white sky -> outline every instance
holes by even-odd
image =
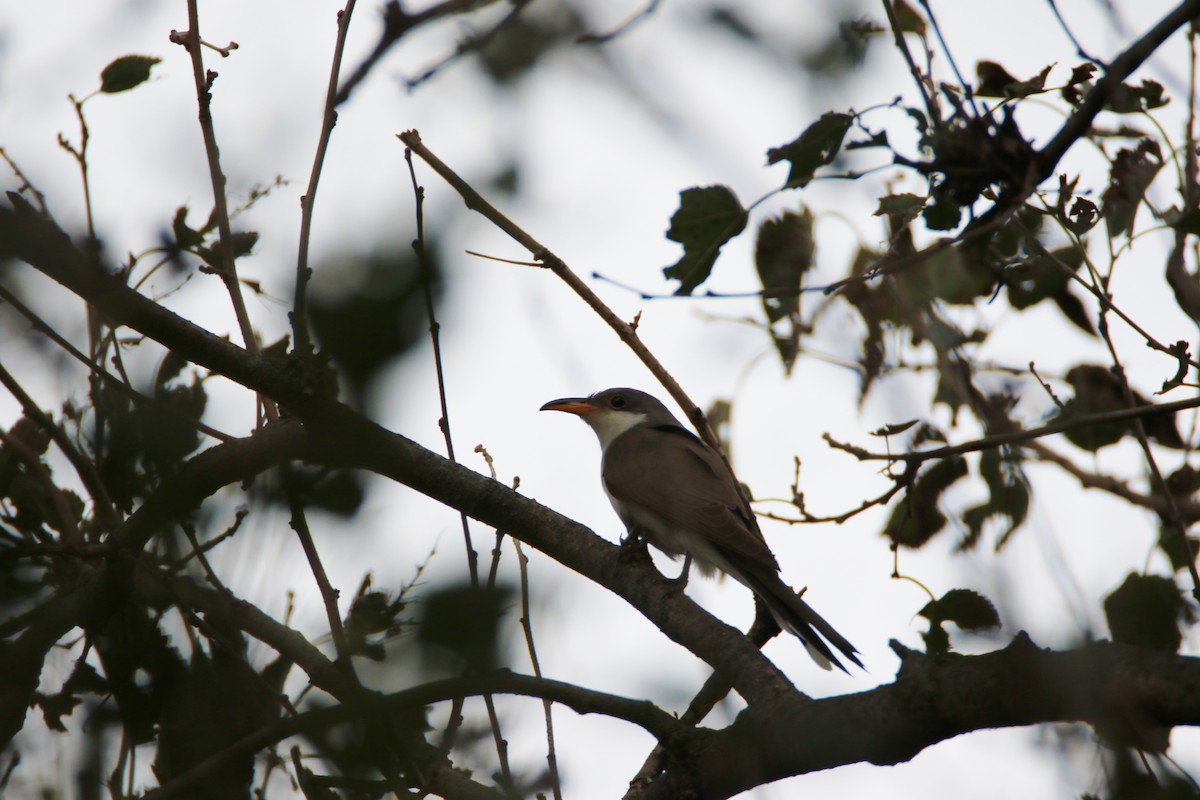
[[[396,132],[415,127],[432,150],[481,190],[514,157],[522,162],[520,198],[498,201],[503,210],[585,276],[595,271],[652,292],[670,291],[659,270],[680,255],[663,234],[683,188],[725,182],[748,204],[783,182],[787,167],[764,168],[765,150],[791,140],[823,111],[859,109],[914,93],[898,54],[885,40],[873,45],[865,70],[843,85],[801,80],[700,23],[708,4],[668,1],[639,27],[603,50],[559,51],[513,89],[495,89],[468,58],[411,94],[399,82],[444,56],[465,28],[454,23],[419,32],[394,51],[340,113],[317,201],[312,266],[383,245],[409,246],[413,202]],[[166,34],[187,27],[184,2],[36,3],[0,0],[0,143],[46,194],[58,218],[80,230],[83,217],[77,171],[54,137],[79,138],[67,92],[88,93],[105,63],[128,52],[161,56],[151,84],[87,104],[96,223],[113,259],[151,246],[180,203],[202,221],[211,203],[188,61]],[[466,249],[517,259],[528,258],[422,166],[427,222],[452,252],[440,316],[454,435],[461,460],[484,472],[471,447],[486,444],[504,481],[519,474],[523,492],[616,540],[621,529],[598,484],[598,449],[590,432],[570,417],[537,413],[544,400],[622,384],[655,390],[649,375],[608,329],[547,272],[471,258]],[[786,496],[796,454],[803,458],[802,487],[813,513],[841,513],[887,487],[874,468],[828,449],[820,434],[873,447],[868,430],[930,413],[928,382],[906,376],[880,383],[860,410],[855,374],[810,356],[786,379],[764,334],[738,320],[761,316],[757,301],[644,301],[599,282],[595,289],[627,320],[642,311],[641,336],[699,403],[734,397],[734,465],[758,497]],[[241,45],[228,60],[206,53],[207,66],[220,72],[213,101],[223,161],[234,200],[278,174],[292,181],[242,218],[263,237],[240,269],[278,298],[290,299],[300,196],[307,181],[334,34],[335,2],[218,1],[202,3],[202,30],[208,41]],[[1031,521],[998,556],[986,540],[975,554],[955,556],[953,532],[902,558],[901,569],[937,592],[969,585],[1000,603],[1006,627],[997,639],[954,638],[964,652],[993,650],[1023,628],[1042,646],[1071,647],[1084,623],[1106,636],[1099,600],[1131,570],[1161,566],[1153,519],[1036,466]],[[892,557],[878,533],[887,513],[875,509],[842,526],[763,526],[787,579],[862,650],[870,672],[849,677],[817,671],[794,641],[773,641],[766,652],[802,690],[819,697],[861,691],[892,680],[897,663],[888,639],[919,649],[921,590],[890,578]],[[708,670],[607,593],[534,551],[531,564],[539,654],[545,675],[682,709]],[[859,795],[1059,798],[1092,789],[1093,762],[1063,763],[1053,728],[977,733],[935,746],[897,768],[846,767],[761,788],[747,797]],[[403,487],[381,484],[349,530],[319,516],[313,523],[333,582],[348,598],[368,569],[380,587],[395,588],[437,547],[426,580],[463,578],[458,516]],[[1052,84],[1079,61],[1043,2],[959,2],[934,3],[943,31],[965,73],[980,59],[998,60],[1021,79],[1056,61]],[[310,577],[282,516],[262,512],[217,559],[229,582],[273,614],[283,611],[286,588],[298,591],[296,625],[316,637],[325,623]],[[805,202],[818,213],[818,281],[839,274],[859,240],[871,246],[884,237],[872,200],[886,189],[922,191],[919,183],[885,170],[858,184],[821,183],[768,201],[751,220]],[[554,716],[566,796],[575,800],[618,797],[648,751],[648,737],[628,726],[559,709]],[[982,357],[1053,374],[1084,359],[1104,363],[1102,348],[1042,311],[1016,319],[998,304],[979,313],[999,326]],[[432,359],[423,347],[398,363],[371,397],[377,421],[441,453]],[[1114,285],[1118,304],[1168,343],[1195,334],[1161,290],[1162,243],[1146,239],[1125,261]],[[1095,2],[1060,2],[1058,7],[1090,51],[1106,59],[1159,18],[1171,3],[1118,3],[1128,29],[1114,31]],[[820,41],[842,3],[743,1],[738,9],[772,23],[779,48]],[[198,277],[168,303],[218,333],[235,332],[227,301],[216,283]],[[506,729],[516,766],[535,771],[543,762],[540,704],[509,703],[520,722]],[[750,598],[736,583],[692,582],[687,591],[718,616],[744,627],[753,612]],[[727,245],[709,289],[737,292],[754,288],[750,233]],[[842,305],[808,346],[833,357],[852,358],[863,331]],[[249,430],[253,399],[217,380],[208,421],[231,433]],[[1116,333],[1134,380],[1148,395],[1172,369],[1123,330]],[[50,406],[65,389],[36,359],[0,344],[0,358]],[[33,275],[45,313],[61,318],[77,344],[84,341],[79,308]],[[377,34],[377,3],[359,3],[345,64],[356,65]],[[285,303],[252,298],[252,319],[269,342],[286,332]],[[1186,78],[1186,53],[1178,36],[1144,74]],[[1096,456],[1095,467],[1135,475],[1142,469],[1135,450],[1114,447]],[[592,2],[586,12],[596,28],[610,28],[641,5]],[[1061,116],[1032,109],[1020,121],[1042,143]],[[1199,771],[1200,736],[1176,731],[1177,758]],[[1070,163],[1094,169],[1083,182],[1099,192],[1107,179],[1083,144]],[[1031,391],[1017,412],[1034,425],[1050,404]],[[1183,102],[1176,81],[1166,130],[1177,139]],[[476,549],[490,551],[492,533],[475,524]],[[513,614],[514,669],[526,669]],[[0,421],[15,419],[12,401],[0,397]],[[871,122],[907,131],[898,114]],[[968,490],[950,496],[965,508],[975,496]]]

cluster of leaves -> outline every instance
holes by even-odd
[[[971,352],[995,333],[987,327],[965,328],[955,311],[1004,300],[1015,313],[1051,304],[1067,324],[1091,338],[1101,337],[1078,287],[1091,283],[1094,295],[1104,291],[1093,265],[1081,278],[1096,224],[1105,221],[1103,244],[1119,253],[1118,237],[1131,238],[1148,191],[1167,163],[1160,143],[1127,122],[1112,130],[1093,129],[1089,134],[1106,151],[1110,141],[1128,141],[1111,155],[1107,184],[1080,189],[1081,176],[1059,175],[1057,191],[1038,192],[1043,158],[1017,123],[1024,103],[1058,100],[1066,115],[1079,110],[1097,85],[1098,65],[1086,61],[1073,68],[1063,85],[1048,86],[1053,64],[1021,81],[995,61],[981,61],[975,87],[925,81],[941,90],[920,106],[896,102],[916,128],[917,154],[902,153],[890,144],[886,130],[870,130],[867,113],[828,111],[790,142],[768,150],[767,164],[787,163],[790,169],[778,192],[800,191],[820,178],[858,179],[846,166],[856,150],[879,152],[926,183],[926,193],[892,193],[880,198],[876,214],[886,222],[887,249],[861,248],[839,281],[827,279],[824,287],[806,286],[814,271],[813,214],[803,205],[759,223],[755,251],[766,329],[789,373],[801,351],[799,332],[817,329],[818,318],[805,319],[804,291],[834,291],[857,313],[866,332],[858,352],[862,395],[904,360],[895,343],[913,353],[931,353],[939,377],[930,404],[947,406],[956,424],[961,409],[970,409],[985,432],[1004,432],[1021,426],[1008,415],[1020,397],[978,389]],[[992,447],[973,459],[955,455],[893,477],[905,486],[882,531],[897,547],[920,548],[947,528],[959,531],[962,549],[974,548],[989,531],[1001,548],[1028,518],[1033,488],[1023,469],[1027,456],[1021,447]],[[1135,435],[1138,424],[1152,442],[1174,451],[1188,448],[1170,414],[1071,427],[1073,420],[1151,404],[1149,399],[1126,385],[1123,373],[1086,361],[1068,368],[1060,380],[1070,392],[1051,421],[1066,424],[1066,440],[1091,453]],[[713,273],[721,247],[748,227],[749,211],[726,186],[684,190],[667,237],[684,245],[684,256],[663,274],[679,282],[676,294],[694,294]],[[1161,592],[1158,603],[1129,601],[1126,588],[1108,600],[1126,611],[1109,617],[1115,639],[1133,642],[1121,617],[1150,619],[1147,630],[1173,629],[1181,595],[1170,578],[1143,577]],[[1170,102],[1159,83],[1145,81],[1118,85],[1109,95],[1104,110],[1119,120],[1160,109]],[[1185,539],[1165,521],[1160,545],[1176,570],[1188,569],[1196,557],[1195,540]],[[987,498],[950,515],[950,489],[974,475]],[[926,638],[931,652],[944,650],[948,643],[940,622],[959,619],[937,603],[925,609],[934,626]],[[1169,492],[1190,503],[1200,486],[1186,462],[1168,477]],[[927,41],[920,13],[896,2],[894,25]],[[1200,229],[1184,209],[1163,213],[1150,209],[1160,220],[1186,231]],[[909,440],[910,447],[947,440],[945,434],[926,423]],[[961,627],[998,624],[993,615],[970,612]],[[919,250],[918,241],[949,232],[957,235]],[[1186,373],[1186,344],[1180,344],[1180,375]],[[881,27],[863,23],[857,27],[867,35]],[[1019,204],[1003,214],[1003,204],[1016,197]]]

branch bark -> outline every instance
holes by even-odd
[[[971,731],[1056,722],[1086,722],[1097,727],[1111,743],[1160,751],[1165,746],[1171,725],[1200,725],[1200,659],[1103,642],[1068,651],[1042,650],[1021,632],[1007,648],[976,657],[954,654],[932,657],[891,644],[902,663],[896,682],[867,692],[787,706],[749,708],[724,730],[697,729],[694,739],[674,749],[664,773],[630,790],[626,797],[653,800],[684,797],[718,800],[775,780],[859,762],[889,765],[909,760],[929,746]]]

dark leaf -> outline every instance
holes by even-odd
[[[1164,222],[1176,229],[1184,233],[1200,237],[1200,210],[1192,209],[1185,213],[1173,208],[1164,215]]]
[[[882,437],[888,437],[896,435],[905,431],[917,424],[920,420],[914,419],[906,422],[890,424],[871,432],[870,435]]]
[[[1162,576],[1130,573],[1120,587],[1105,599],[1104,608],[1110,631],[1114,641],[1167,652],[1177,652],[1181,642],[1179,621],[1190,616],[1181,593],[1172,579]]]
[[[424,615],[418,626],[418,638],[423,644],[437,646],[433,649],[427,648],[427,655],[436,661],[443,661],[447,655],[453,655],[452,660],[472,670],[485,671],[500,666],[499,637],[499,623],[510,601],[511,592],[505,587],[482,589],[461,586],[430,593],[424,600]]]
[[[845,144],[845,149],[850,150],[874,148],[879,147],[886,148],[890,147],[888,136],[886,130],[882,130],[872,134],[866,139],[861,139],[849,142]]]
[[[755,265],[763,290],[762,304],[770,324],[799,313],[799,292],[803,273],[812,268],[814,255],[813,214],[803,206],[799,212],[785,212],[782,216],[767,218],[759,227],[755,253]]]
[[[1012,98],[1019,98],[1044,91],[1046,79],[1053,65],[1047,66],[1037,75],[1025,81],[1019,81],[1010,74],[999,64],[989,61],[980,61],[976,69],[979,82],[976,92],[978,96]]]
[[[968,531],[966,538],[962,544],[963,550],[973,547],[982,535],[984,525],[989,519],[1000,518],[1004,520],[1004,526],[998,535],[997,549],[1003,546],[1011,535],[1025,520],[1029,506],[1029,488],[1018,464],[1008,458],[1002,458],[998,447],[983,451],[980,460],[980,474],[990,491],[988,500],[967,510],[962,517]]]
[[[1075,391],[1075,396],[1066,402],[1057,418],[1064,419],[1082,415],[1101,414],[1129,408],[1121,383],[1111,369],[1103,366],[1086,364],[1074,367],[1068,371],[1066,378]],[[1133,431],[1132,422],[1128,420],[1118,420],[1063,431],[1067,439],[1080,448],[1091,451],[1113,444]],[[1154,414],[1142,418],[1143,429],[1148,436],[1164,446],[1179,449],[1185,447],[1172,414]],[[1149,400],[1134,390],[1131,396],[1135,407],[1152,405]]]
[[[232,232],[231,239],[232,254],[235,259],[250,253],[253,247],[257,242],[259,235],[255,232],[239,232]],[[211,246],[205,246],[194,248],[194,252],[202,258],[211,267],[218,270],[221,266],[221,251],[219,243],[214,242]]]
[[[278,718],[281,707],[274,695],[266,691],[261,678],[245,661],[244,653],[230,647],[224,638],[211,657],[200,649],[194,652],[187,668],[162,687],[164,704],[153,771],[160,782],[167,782],[226,749],[228,744]],[[226,758],[204,771],[203,794],[190,794],[186,797],[249,797],[254,774],[254,753],[246,753]]]
[[[922,215],[929,229],[937,231],[948,231],[957,228],[961,220],[962,214],[962,206],[953,200],[947,195],[935,196],[932,203],[924,207]]]
[[[918,613],[936,625],[946,622],[952,622],[963,630],[978,630],[1000,626],[1000,620],[994,605],[985,597],[971,590],[965,589],[952,589],[936,600],[930,602]]]
[[[1117,113],[1140,113],[1165,106],[1170,100],[1164,96],[1164,91],[1162,85],[1152,80],[1143,80],[1141,87],[1128,84],[1121,84],[1112,92],[1105,109]]]
[[[53,731],[64,733],[68,730],[61,717],[72,715],[75,707],[82,702],[79,697],[67,692],[62,692],[50,695],[35,692],[32,698],[35,705],[40,708],[47,728]]]
[[[186,220],[189,210],[187,206],[179,206],[172,221],[172,232],[178,247],[186,249],[192,248],[201,244],[204,240],[203,234],[190,228],[187,224]]]
[[[207,405],[207,394],[199,377],[195,377],[190,385],[177,385],[166,387],[156,387],[155,394],[156,404],[140,410],[145,457],[150,460],[165,474],[174,473],[185,457],[199,446],[202,436],[188,420],[196,421],[202,417]]]
[[[395,253],[374,253],[363,258],[325,265],[327,276],[349,276],[314,282],[311,293],[310,318],[323,354],[346,374],[353,392],[352,403],[361,403],[363,394],[374,376],[394,359],[419,341],[427,324],[419,263],[411,250]],[[440,287],[437,278],[438,262],[432,249],[427,247],[435,296]],[[314,376],[320,378],[320,364],[313,364]]]
[[[1179,536],[1176,526],[1167,524],[1161,525],[1157,546],[1169,559],[1174,573],[1190,569],[1190,565],[1196,562],[1197,556],[1200,551],[1200,538],[1193,536],[1186,536],[1186,541]]]
[[[900,32],[913,33],[924,36],[926,29],[926,23],[923,16],[906,0],[897,0],[892,5]]]
[[[947,439],[944,433],[940,430],[927,422],[923,422],[914,434],[911,444],[911,448],[916,448],[928,442],[933,442],[941,444],[947,444]]]
[[[1146,191],[1163,165],[1162,155],[1157,142],[1147,139],[1139,143],[1136,149],[1122,149],[1113,160],[1109,185],[1102,196],[1102,214],[1106,220],[1110,237],[1115,237],[1125,233],[1131,233],[1136,212]]]
[[[1023,310],[1047,299],[1052,299],[1066,293],[1071,283],[1071,277],[1083,263],[1083,254],[1080,247],[1069,245],[1047,253],[1040,253],[1022,261],[1020,272],[1006,276],[1005,283],[1010,304],[1016,309]]]
[[[1096,224],[1099,218],[1099,211],[1093,202],[1079,196],[1074,202],[1067,217],[1062,219],[1068,228],[1078,236],[1087,232]]]
[[[1088,315],[1085,304],[1074,294],[1068,290],[1066,290],[1054,296],[1054,302],[1066,318],[1078,328],[1087,334],[1095,336],[1097,333]]]
[[[853,115],[828,111],[817,121],[813,123],[796,139],[790,143],[768,151],[768,165],[786,160],[792,165],[784,188],[800,188],[806,186],[812,179],[817,169],[831,163],[840,151],[843,140],[853,121]]]
[[[937,462],[920,475],[903,500],[895,506],[883,533],[896,544],[915,549],[924,545],[945,526],[947,519],[938,507],[942,495],[947,488],[967,474],[967,464],[962,458],[954,457]]]
[[[239,258],[250,253],[257,242],[259,238],[259,233],[252,231],[238,231],[231,234],[231,243],[234,257]]]
[[[566,45],[583,33],[579,19],[566,8],[557,8],[541,14],[523,13],[511,16],[493,33],[487,32],[473,40],[469,37],[461,44],[465,51],[476,51],[485,73],[496,83],[502,85],[513,85],[556,48]]]
[[[1073,86],[1088,81],[1094,75],[1098,68],[1097,65],[1090,62],[1084,62],[1073,68],[1072,73],[1066,84],[1068,86]]]
[[[113,61],[105,67],[101,74],[101,93],[118,93],[134,88],[149,79],[151,68],[156,64],[160,63],[161,58],[138,55],[127,55]]]
[[[678,295],[687,295],[708,278],[722,246],[744,229],[747,221],[747,213],[731,190],[724,186],[685,189],[680,195],[680,206],[671,219],[666,237],[684,246],[684,255],[679,261],[663,270],[665,277],[681,281],[681,285],[674,293]]]
[[[1002,66],[995,62],[985,60],[977,63],[976,72],[978,83],[976,94],[980,96],[1005,97],[1004,89],[1009,85],[1017,83],[1017,79],[1013,76]]]

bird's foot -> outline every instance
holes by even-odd
[[[683,590],[688,584],[692,559],[691,555],[685,555],[682,569],[679,575],[674,578],[664,578],[664,580],[678,588],[679,590]]]

